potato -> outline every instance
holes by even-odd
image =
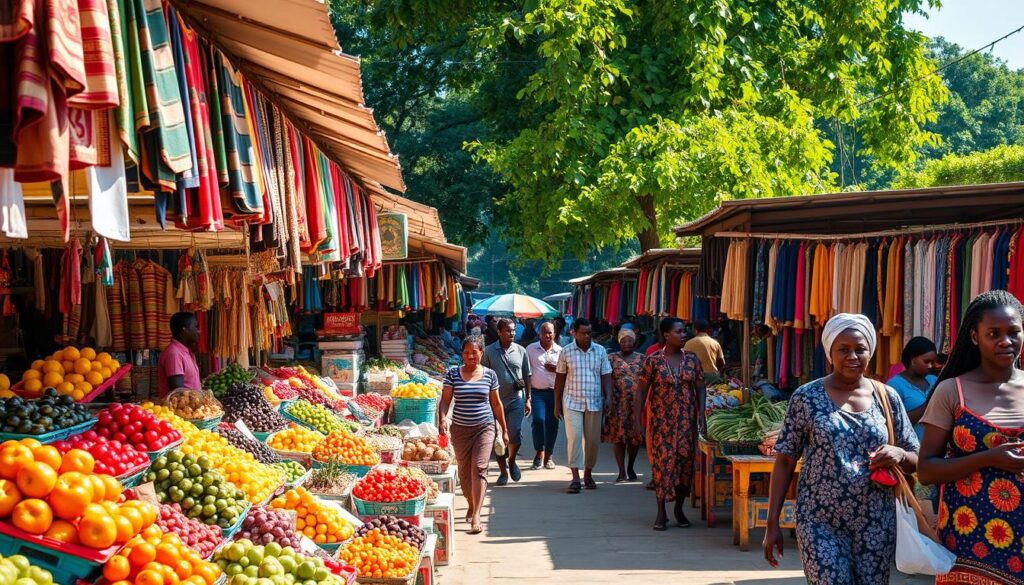
[[[432,458],[433,461],[439,461],[443,462],[448,461],[448,457],[447,453],[443,450],[438,449],[440,450],[436,450]]]

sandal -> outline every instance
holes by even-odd
[[[581,490],[581,483],[578,481],[572,481],[569,485],[567,493],[572,494],[579,494]]]
[[[477,523],[478,524],[473,524],[468,532],[468,534],[480,534],[483,530],[481,524]]]
[[[627,477],[629,481],[634,482],[632,481],[637,481],[638,477],[638,475],[634,472],[636,471],[628,471],[627,473]]]
[[[618,476],[615,480],[616,485],[617,484],[624,483],[628,480],[625,476]]]
[[[592,490],[597,489],[597,485],[595,481],[594,481],[592,477],[585,477],[584,480],[584,485],[585,489]]]
[[[656,522],[653,526],[653,530],[658,531],[666,531],[667,527],[666,523],[658,523]]]

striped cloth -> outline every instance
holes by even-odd
[[[137,260],[125,270],[125,276],[127,283],[128,304],[126,308],[126,319],[129,349],[137,350],[146,349],[147,345],[146,330],[146,318],[144,310],[142,280],[139,275],[139,271],[146,262],[142,260]]]
[[[125,156],[133,163],[139,163],[139,150],[137,136],[135,132],[135,102],[132,94],[133,82],[130,77],[129,38],[137,39],[137,31],[126,30],[126,11],[130,9],[130,2],[124,5],[118,0],[106,0],[109,22],[115,78],[119,103],[112,118],[125,151]]]
[[[66,96],[70,98],[84,91],[86,87],[86,76],[83,44],[79,6],[76,0],[45,0],[47,41],[51,77],[62,87]]]
[[[234,223],[255,219],[263,214],[262,204],[255,184],[253,161],[254,154],[239,75],[220,53],[214,55],[214,66],[216,70],[220,100],[221,125],[226,163],[228,192],[232,202],[231,212],[227,213],[228,207],[224,206],[226,214]]]
[[[121,261],[113,267],[113,283],[106,289],[111,331],[111,349],[115,351],[124,351],[128,349],[127,323],[127,281],[126,277],[130,267],[126,261]]]
[[[466,426],[473,426],[492,423],[494,419],[492,409],[490,405],[490,396],[492,392],[497,392],[499,385],[497,376],[494,370],[485,367],[479,380],[471,381],[464,379],[459,366],[454,366],[448,370],[443,383],[445,387],[453,387],[453,403],[452,422],[457,425]]]
[[[120,102],[111,31],[111,17],[105,0],[78,0],[81,22],[81,34],[86,80],[84,92],[69,98],[69,104],[82,109],[108,109],[118,106]]]

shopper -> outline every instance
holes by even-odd
[[[695,336],[685,343],[684,349],[697,355],[700,360],[704,372],[706,384],[713,384],[719,382],[726,365],[722,348],[718,341],[708,334],[709,326],[707,320],[699,319],[692,322]]]
[[[887,467],[890,473],[913,473],[917,464],[918,441],[897,393],[866,378],[867,365],[877,346],[874,325],[863,315],[841,313],[831,318],[822,330],[822,346],[833,369],[832,374],[799,387],[790,399],[782,430],[775,447],[778,453],[771,478],[768,520],[763,549],[765,559],[776,567],[775,552],[782,553],[783,539],[778,520],[799,459],[803,459],[797,495],[796,527],[804,573],[810,585],[887,585],[896,545],[895,499],[893,489],[871,481],[873,471]],[[895,435],[891,446],[886,417],[876,393],[887,391]]]
[[[462,354],[464,365],[450,368],[446,375],[439,407],[441,415],[441,433],[450,436],[456,455],[460,485],[468,505],[466,520],[471,526],[469,534],[477,534],[482,531],[480,516],[487,487],[487,470],[495,438],[495,419],[500,427],[504,441],[508,445],[508,436],[503,408],[498,393],[499,385],[496,373],[480,364],[485,346],[482,337],[471,336],[464,339]],[[449,416],[449,407],[454,403]]]
[[[198,320],[195,314],[190,312],[179,312],[172,315],[169,323],[172,339],[168,345],[160,354],[158,365],[158,396],[162,399],[172,390],[183,388],[197,390],[202,389],[199,369],[193,350],[199,340]]]
[[[901,362],[904,368],[901,372],[890,378],[887,382],[901,397],[909,419],[913,424],[920,440],[923,436],[923,426],[918,423],[924,412],[926,400],[937,379],[932,373],[937,357],[935,344],[929,339],[924,337],[913,337],[904,347],[901,358]]]
[[[693,473],[697,439],[698,406],[704,402],[704,387],[702,366],[696,354],[683,349],[685,341],[685,327],[679,318],[666,318],[661,321],[658,331],[664,347],[647,358],[644,362],[634,408],[635,423],[644,431],[652,475],[652,481],[657,500],[657,513],[653,528],[657,531],[667,530],[666,502],[674,502],[674,516],[679,527],[691,526],[683,511],[683,503],[688,493]],[[642,414],[646,412],[646,428],[642,422]]]
[[[588,320],[581,318],[574,321],[572,328],[574,340],[561,351],[556,369],[555,394],[555,416],[560,420],[565,419],[568,448],[568,463],[573,477],[567,492],[575,495],[580,492],[581,484],[579,470],[584,467],[583,486],[587,489],[596,489],[597,485],[592,476],[592,471],[597,461],[601,429],[603,405],[610,402],[611,388],[611,367],[605,349],[592,341],[592,329]]]
[[[645,356],[650,356],[664,347],[663,341],[663,337],[660,331],[657,329],[653,332],[654,336],[652,340],[652,344],[648,346],[645,350]]]
[[[521,470],[516,462],[516,457],[522,442],[522,425],[524,417],[529,415],[531,410],[531,375],[530,362],[525,349],[513,341],[515,334],[515,326],[512,320],[503,318],[496,321],[498,340],[486,347],[481,364],[495,371],[499,381],[499,396],[502,402],[509,437],[505,454],[496,457],[500,471],[496,486],[506,486],[510,476],[515,483],[521,480]]]
[[[555,330],[553,322],[547,322],[541,325],[539,341],[531,344],[526,348],[530,361],[531,379],[531,391],[532,431],[535,455],[531,469],[555,469],[552,459],[553,449],[558,435],[559,421],[555,416],[555,400],[554,391],[556,367],[562,347],[555,342]]]
[[[644,356],[634,351],[636,340],[636,333],[631,328],[620,328],[617,338],[620,351],[609,355],[609,361],[612,368],[613,391],[602,431],[602,442],[613,444],[615,460],[618,466],[617,483],[637,480],[637,475],[634,470],[635,461],[643,440],[636,416],[634,416],[636,397],[644,361]],[[626,458],[628,452],[628,462]]]
[[[494,343],[498,340],[498,336],[495,318],[491,315],[487,315],[485,318],[484,336],[486,346]]]
[[[942,484],[938,523],[939,538],[958,558],[951,573],[936,578],[936,584],[967,583],[985,585],[1024,583],[1021,543],[1024,535],[1024,510],[1021,506],[1021,494],[1024,489],[1024,458],[1020,451],[1024,428],[1024,373],[1017,366],[1024,341],[1022,303],[1007,291],[997,290],[981,294],[972,301],[965,312],[946,365],[928,402],[921,421],[925,427],[918,478],[925,484]]]

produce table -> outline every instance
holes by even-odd
[[[740,455],[738,456],[724,456],[732,465],[733,482],[732,489],[732,507],[733,545],[739,545],[741,551],[749,550],[750,515],[748,511],[750,476],[754,473],[772,473],[776,458],[759,455]],[[802,461],[797,463],[796,473],[800,472],[802,465]],[[786,502],[791,503],[792,499]]]
[[[700,502],[701,519],[706,521],[708,528],[714,527],[715,522],[714,512],[715,494],[714,460],[722,456],[717,444],[708,442],[702,439],[698,444],[699,453],[696,470],[698,481],[693,482],[696,486],[696,495]]]

